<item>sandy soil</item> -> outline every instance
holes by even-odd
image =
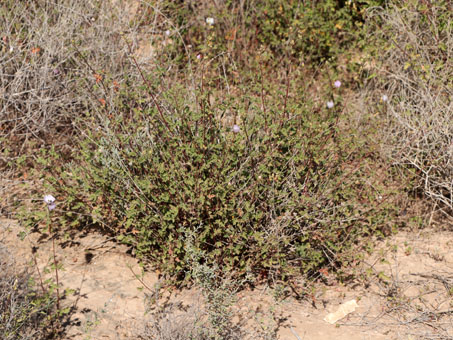
[[[423,230],[419,232],[401,232],[379,243],[373,253],[359,269],[370,278],[347,286],[336,284],[319,287],[314,303],[287,298],[283,301],[275,301],[272,289],[264,287],[251,291],[238,292],[236,308],[238,315],[252,315],[256,318],[269,316],[271,309],[281,321],[278,339],[292,340],[307,339],[313,340],[330,339],[342,340],[377,339],[453,339],[452,307],[453,281],[453,254],[450,250],[453,243],[453,233],[448,231]],[[152,292],[158,281],[157,273],[143,273],[137,260],[129,254],[126,246],[116,244],[105,236],[91,232],[74,236],[67,240],[61,239],[57,242],[57,257],[63,268],[60,272],[60,281],[63,287],[73,289],[75,293],[67,295],[61,305],[75,308],[65,338],[77,340],[94,339],[135,339],[151,316],[146,314]],[[52,273],[45,274],[45,268],[52,262],[52,242],[47,234],[38,232],[28,233],[23,241],[16,236],[23,230],[16,221],[3,218],[0,222],[0,239],[24,265],[33,261],[31,249],[36,249],[35,256],[42,275],[52,278]],[[337,310],[340,304],[353,299],[357,300],[358,309],[333,325],[324,321],[326,315]],[[187,290],[164,294],[168,301],[187,306],[199,303],[199,292]]]

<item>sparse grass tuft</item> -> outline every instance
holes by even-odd
[[[54,315],[55,309],[55,299],[51,296],[43,292],[39,291],[37,286],[33,282],[32,276],[26,271],[19,271],[15,262],[10,253],[4,245],[0,243],[0,338],[3,340],[31,340],[50,339],[58,334],[57,324],[57,320]]]
[[[191,262],[190,273],[195,285],[200,288],[202,299],[185,309],[179,305],[169,304],[159,305],[156,300],[156,305],[150,314],[150,321],[146,324],[145,329],[141,336],[144,340],[254,340],[268,340],[275,339],[277,335],[278,324],[273,317],[267,319],[265,324],[254,324],[242,316],[234,315],[233,310],[236,294],[240,284],[230,276],[222,275],[220,268],[216,265],[212,266],[205,261],[206,255],[194,246],[195,237],[194,233],[186,233],[185,238],[185,247]],[[235,316],[238,321],[232,321]]]

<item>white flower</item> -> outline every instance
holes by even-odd
[[[327,103],[327,107],[330,109],[334,107],[334,105],[333,101],[328,101]]]
[[[50,205],[54,203],[55,201],[55,197],[54,197],[51,195],[45,195],[43,199],[46,204]]]
[[[334,86],[337,88],[341,87],[341,81],[337,80],[334,82]]]
[[[171,33],[170,30],[166,30],[165,33],[166,36],[170,36]]]
[[[210,17],[206,18],[206,23],[210,25],[213,25],[215,21],[214,18]]]
[[[56,208],[56,204],[54,203],[50,203],[52,204],[48,204],[48,208],[50,211],[55,209]]]
[[[199,54],[195,57],[199,60],[203,59],[202,58],[202,55],[200,54]]]
[[[235,124],[233,127],[233,132],[237,133],[240,132],[240,127],[239,126]]]
[[[388,100],[388,96],[384,94],[382,97],[382,101],[387,102]]]

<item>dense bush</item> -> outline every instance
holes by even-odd
[[[27,73],[31,78],[63,85],[67,107],[53,100],[54,94],[39,102],[58,106],[19,106],[21,100],[10,87],[5,108],[4,137],[30,130],[37,136],[63,135],[64,127],[77,127],[80,135],[72,140],[74,147],[70,155],[55,143],[50,150],[35,154],[36,166],[64,201],[58,205],[66,211],[59,220],[63,226],[103,225],[123,241],[133,245],[138,253],[179,280],[183,280],[190,266],[184,246],[186,231],[198,230],[194,245],[206,254],[205,261],[240,276],[252,271],[256,278],[281,277],[312,273],[325,266],[335,267],[350,260],[346,255],[358,238],[384,226],[386,216],[393,210],[386,201],[380,201],[387,189],[382,186],[388,169],[384,169],[374,178],[376,155],[363,133],[350,124],[339,90],[320,84],[321,94],[311,97],[312,89],[304,86],[303,73],[293,69],[292,82],[285,65],[276,69],[267,82],[259,71],[272,72],[262,60],[272,54],[292,60],[304,54],[304,60],[327,60],[346,47],[365,10],[378,2],[279,2],[224,2],[215,8],[204,2],[165,2],[160,10],[143,1],[140,6],[143,15],[131,27],[142,32],[153,17],[155,43],[165,47],[153,68],[143,76],[144,85],[140,88],[138,68],[131,68],[133,52],[139,48],[133,35],[121,30],[131,25],[122,21],[115,30],[108,30],[116,12],[108,12],[98,3],[85,4],[80,16],[71,17],[76,2],[68,1],[61,11],[36,3],[4,3],[2,10],[12,9],[23,19],[10,27],[4,48],[14,46],[8,53],[18,53],[16,58],[5,61],[13,73],[32,65],[46,73],[40,78],[35,71]],[[192,55],[200,55],[189,74],[179,74],[180,68],[190,64]],[[219,77],[207,72],[210,66],[218,66]],[[53,47],[52,33],[59,37],[60,48]],[[21,120],[35,125],[10,125]],[[35,84],[14,78],[15,84]],[[326,108],[327,95],[332,101],[333,108]],[[178,59],[165,59],[175,51]],[[320,82],[333,80],[319,76]],[[216,58],[224,52],[228,57]]]
[[[256,54],[272,54],[277,62],[301,61],[315,68],[321,62],[338,57],[349,49],[363,37],[362,27],[366,10],[371,7],[384,4],[386,0],[348,1],[333,0],[321,1],[312,1],[268,0],[262,1],[249,0],[240,2],[234,1],[220,1],[213,5],[204,1],[195,2],[191,1],[168,2],[163,4],[162,12],[166,14],[168,20],[167,27],[178,33],[182,40],[176,40],[176,46],[170,46],[179,59],[189,49],[194,56],[198,53],[214,58],[220,54],[228,53],[233,56],[234,61],[246,65],[252,62]],[[207,18],[214,18],[214,24],[206,23]]]
[[[361,37],[360,33],[364,20],[365,9],[383,3],[386,1],[341,1],[337,0],[317,1],[305,1],[301,2],[293,1],[274,1],[270,0],[260,2],[257,18],[255,22],[258,26],[258,36],[261,43],[280,53],[290,56],[295,56],[311,63],[316,63],[337,57],[351,47],[350,43],[356,43]]]
[[[380,225],[388,212],[388,205],[378,200],[387,190],[375,184],[381,177],[372,178],[371,162],[373,152],[353,128],[345,125],[346,119],[339,93],[332,93],[337,102],[334,108],[328,109],[325,103],[314,103],[301,95],[302,88],[295,88],[298,98],[288,99],[285,107],[278,99],[264,104],[251,84],[248,100],[237,100],[227,105],[235,107],[234,120],[229,122],[205,100],[210,95],[200,94],[199,110],[193,112],[185,103],[169,105],[174,95],[183,96],[183,90],[178,88],[163,94],[167,104],[146,108],[124,106],[122,115],[98,117],[97,128],[87,131],[81,142],[81,150],[73,163],[52,170],[55,175],[51,180],[55,190],[62,193],[64,210],[70,211],[60,223],[82,225],[98,222],[110,228],[122,240],[133,245],[138,253],[152,259],[153,264],[181,280],[188,271],[189,264],[184,246],[184,233],[197,229],[194,245],[206,254],[205,262],[215,263],[227,271],[234,271],[240,276],[250,272],[261,279],[271,273],[279,277],[303,273],[312,273],[323,266],[336,266],[342,262],[341,254],[349,250],[358,237],[368,234]],[[269,84],[269,91],[277,94],[278,90]],[[88,116],[85,120],[97,120]]]
[[[396,2],[387,9],[373,12],[368,30],[374,44],[378,49],[373,51],[376,62],[368,89],[378,98],[384,95],[389,99],[379,105],[388,127],[384,131],[387,154],[395,164],[412,169],[419,178],[419,189],[442,206],[451,209],[453,208],[453,71],[452,57],[453,49],[453,8],[451,2],[438,0],[430,2],[408,1]]]

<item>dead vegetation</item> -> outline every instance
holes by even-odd
[[[64,149],[72,145],[81,121],[109,107],[109,96],[127,78],[132,84],[138,74],[127,57],[129,52],[125,41],[128,39],[134,51],[140,41],[140,16],[133,21],[128,15],[124,15],[125,11],[135,11],[123,1],[117,2],[114,7],[110,1],[78,1],[74,0],[54,1],[20,1],[6,0],[0,4],[1,49],[0,66],[2,71],[0,75],[0,116],[1,166],[15,161],[24,162],[24,155],[40,147]]]
[[[382,134],[384,141],[383,149],[394,164],[406,168],[411,168],[418,179],[418,190],[438,204],[438,210],[448,215],[452,213],[453,203],[453,126],[452,122],[453,108],[453,58],[453,13],[450,1],[435,1],[435,4],[427,5],[417,2],[397,2],[384,9],[378,9],[370,12],[370,25],[376,29],[370,29],[370,38],[384,43],[375,53],[375,65],[371,72],[372,76],[368,88],[373,99],[381,101],[380,109],[382,113],[381,117],[387,124]]]

